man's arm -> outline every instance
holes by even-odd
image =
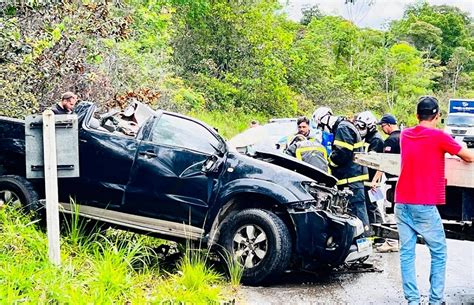
[[[458,156],[463,160],[467,162],[474,162],[474,151],[472,151],[468,149],[463,147],[459,152],[457,155]]]
[[[383,173],[382,171],[377,171],[373,178],[371,182],[371,187],[374,191],[376,189],[382,177]]]

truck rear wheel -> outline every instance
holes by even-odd
[[[0,205],[9,205],[16,206],[23,209],[26,212],[36,211],[39,207],[39,202],[38,195],[34,189],[32,184],[27,180],[23,177],[14,175],[4,175],[0,177]]]
[[[221,245],[230,253],[234,260],[244,267],[242,281],[244,284],[255,285],[267,280],[273,275],[283,272],[287,267],[291,258],[292,248],[292,242],[290,234],[284,222],[276,215],[269,211],[257,209],[246,209],[232,215],[222,226],[219,245]]]

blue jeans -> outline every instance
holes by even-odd
[[[421,235],[425,241],[430,251],[431,257],[430,284],[431,284],[429,300],[430,304],[438,304],[442,302],[444,298],[445,276],[447,253],[446,240],[443,227],[439,213],[435,205],[396,204],[395,209],[400,242],[400,259],[403,288],[405,297],[409,304],[418,304],[420,297],[416,281],[415,258],[415,253],[417,234]]]

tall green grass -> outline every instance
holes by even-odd
[[[223,277],[208,265],[207,256],[204,252],[188,249],[174,270],[162,270],[157,263],[157,257],[152,247],[163,242],[153,238],[116,230],[110,230],[105,234],[97,234],[93,237],[83,235],[79,218],[72,218],[61,238],[61,266],[57,267],[50,263],[48,257],[48,246],[46,234],[38,228],[36,223],[16,209],[8,207],[0,210],[0,304],[146,304],[177,303],[218,303],[232,298],[230,287]]]
[[[243,275],[244,269],[243,265],[234,258],[231,253],[230,253],[225,249],[223,249],[223,257],[225,264],[227,268],[227,274],[228,274],[231,286],[235,289],[239,286]]]
[[[167,281],[163,281],[156,291],[155,297],[155,301],[161,303],[172,303],[174,302],[182,304],[206,304],[213,303],[222,298],[222,291],[219,287],[219,283],[223,280],[222,276],[210,268],[207,264],[207,251],[199,249],[192,249],[186,246],[186,250],[178,265],[177,272],[171,276]]]

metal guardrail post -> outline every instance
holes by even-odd
[[[51,262],[56,265],[60,265],[60,245],[59,222],[58,195],[58,185],[57,168],[56,147],[55,122],[54,113],[50,110],[43,111],[43,133],[44,155],[45,190],[46,200],[47,232],[49,247],[49,257]]]

